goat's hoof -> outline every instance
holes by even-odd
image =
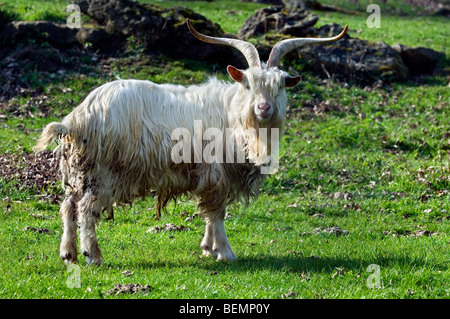
[[[77,260],[77,256],[69,252],[61,252],[60,255],[61,258],[66,265],[73,264],[71,263],[75,263],[79,260]]]
[[[96,256],[93,254],[86,251],[83,251],[82,253],[85,257],[86,255],[86,262],[90,265],[96,265],[100,266],[102,264],[103,260],[101,254]]]
[[[204,250],[203,252],[203,256],[208,257],[210,256],[217,257],[217,253],[216,255],[213,251],[209,250]]]
[[[206,244],[202,244],[201,247],[203,251],[203,255],[206,256],[211,256],[211,255],[215,257],[217,257],[217,253],[216,252],[212,250],[210,246]]]
[[[217,256],[217,260],[222,261],[236,261],[237,259],[233,251],[230,250],[230,251],[222,253],[219,253]]]

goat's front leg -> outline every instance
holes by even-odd
[[[208,255],[212,254],[213,256],[217,257],[217,260],[226,260],[231,261],[236,260],[236,257],[230,246],[225,230],[224,223],[225,212],[225,208],[218,211],[208,212],[205,217],[206,225],[205,237],[204,238],[201,245],[202,249],[204,249],[204,255]]]
[[[101,207],[99,207],[99,202],[89,189],[78,204],[78,221],[80,228],[80,241],[81,251],[84,256],[86,256],[86,261],[90,264],[100,265],[102,263],[103,259],[97,240],[95,227],[100,217]]]
[[[214,238],[213,236],[214,230],[213,224],[207,220],[206,219],[205,234],[205,235],[201,243],[201,247],[203,250],[203,255],[208,256],[212,255],[216,257],[217,257],[217,252],[216,254],[213,250]]]

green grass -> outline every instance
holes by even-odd
[[[153,3],[166,8],[176,6],[182,6],[187,7],[203,15],[212,21],[219,24],[225,32],[233,33],[237,33],[244,22],[254,10],[265,7],[267,5],[255,3],[241,2],[236,6],[236,0],[227,0],[207,2],[208,1],[173,1],[143,0],[144,3]]]
[[[381,28],[369,28],[366,23],[369,13],[360,13],[356,15],[349,15],[338,13],[314,12],[320,17],[318,22],[317,27],[337,21],[342,21],[341,25],[348,24],[350,29],[349,36],[360,38],[374,42],[379,41],[383,41],[391,45],[400,43],[408,46],[417,47],[422,46],[431,48],[438,51],[444,52],[448,50],[449,44],[449,32],[447,27],[448,23],[447,18],[442,17],[420,16],[411,16],[403,17],[381,14]]]
[[[83,256],[79,256],[81,288],[68,288],[67,281],[71,275],[59,257],[59,243],[62,231],[57,204],[30,189],[14,187],[14,180],[0,179],[0,298],[236,298],[279,298],[293,292],[292,298],[425,298],[448,299],[450,295],[449,245],[450,217],[450,170],[449,165],[450,137],[448,78],[438,76],[416,83],[400,83],[382,88],[366,89],[355,86],[346,87],[334,82],[323,83],[311,74],[302,73],[303,83],[289,92],[290,106],[280,156],[280,172],[265,180],[260,197],[246,208],[236,204],[227,210],[233,216],[225,221],[228,237],[239,261],[230,263],[202,257],[199,245],[204,232],[204,222],[198,219],[187,222],[179,215],[185,210],[190,214],[195,213],[195,202],[187,199],[170,205],[160,221],[155,221],[154,198],[137,200],[131,208],[117,209],[114,221],[101,221],[98,227],[98,236],[105,260],[101,267],[87,266]],[[112,63],[111,75],[69,75],[65,78],[39,84],[48,98],[45,103],[53,111],[42,117],[38,106],[27,104],[31,96],[18,97],[13,109],[24,115],[15,116],[0,109],[7,119],[0,118],[0,154],[30,152],[44,124],[66,115],[95,87],[115,77],[149,79],[156,82],[197,83],[205,80],[212,71],[212,66],[192,61],[174,61],[162,58],[149,67],[152,61],[138,62],[125,58]],[[423,45],[448,53],[448,38],[441,18],[409,15],[397,17],[391,9],[382,19],[382,28],[375,30],[365,28],[365,16],[318,12],[321,24],[332,22],[350,25],[354,35],[373,41],[383,40],[390,44]],[[189,6],[221,25],[225,31],[235,33],[243,22],[259,5],[249,4],[236,6],[233,1],[184,1],[177,4]],[[64,17],[51,2],[27,1],[37,12],[24,8],[25,1],[7,1],[5,6],[24,19],[43,17],[47,13]],[[149,284],[155,289],[149,293],[112,295],[106,294],[117,283]],[[302,105],[308,99],[326,101],[342,110],[316,112]],[[189,231],[151,233],[146,230],[169,223],[189,227]],[[373,273],[366,269],[372,264],[380,266],[381,288],[370,288],[367,283]],[[316,227],[335,227],[348,231],[347,236],[313,232]],[[432,236],[412,236],[419,230],[434,232]],[[43,233],[26,230],[27,226],[50,230]],[[334,3],[353,10],[357,8],[342,1]],[[61,195],[61,188],[53,188],[47,193]],[[121,273],[127,270],[134,274],[128,278]],[[404,12],[413,12],[414,8],[403,6]],[[223,69],[218,76],[226,79]],[[163,3],[170,6],[176,1]]]
[[[70,13],[66,13],[67,1],[63,0],[34,0],[30,1],[26,0],[16,0],[14,1],[5,1],[0,4],[0,8],[9,11],[13,11],[16,16],[16,20],[24,20],[28,21],[37,20],[47,20],[57,22],[61,22],[66,21],[67,17]]]

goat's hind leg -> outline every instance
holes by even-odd
[[[63,234],[61,239],[60,250],[60,256],[66,264],[77,262],[77,216],[76,212],[77,206],[77,199],[75,194],[69,194],[64,200],[60,208],[60,212],[63,224]]]
[[[98,196],[93,193],[91,189],[88,189],[83,196],[78,205],[78,223],[80,227],[80,241],[81,251],[84,256],[86,256],[86,260],[88,264],[93,264],[100,265],[103,260],[102,254],[98,244],[95,227],[100,217],[102,209],[101,201],[99,200]]]

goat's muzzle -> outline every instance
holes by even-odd
[[[269,120],[273,114],[273,108],[268,102],[264,102],[259,104],[256,111],[256,115],[259,120],[264,121]]]

